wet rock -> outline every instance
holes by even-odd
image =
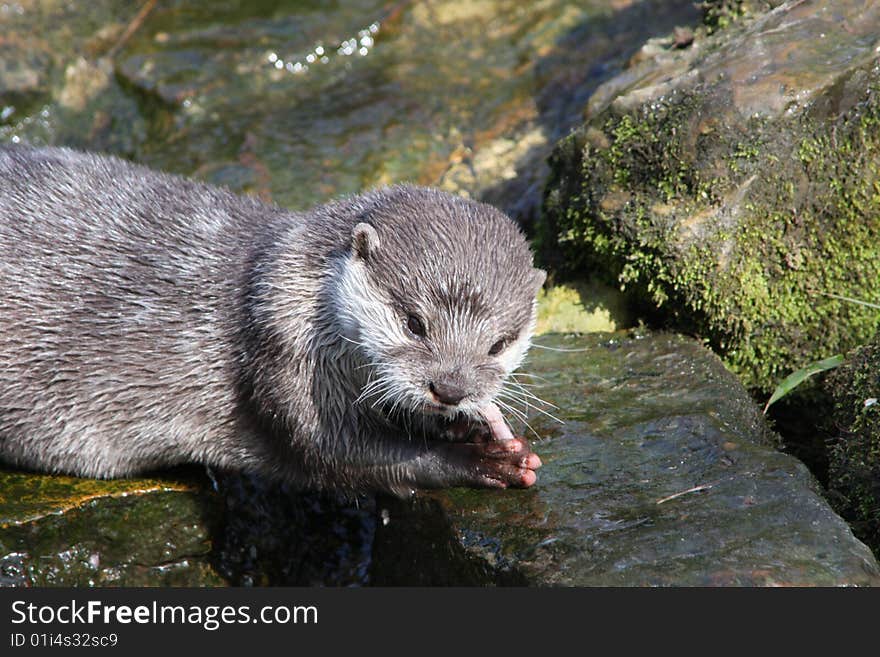
[[[243,474],[213,473],[211,482],[196,472],[170,473],[161,479],[101,481],[0,470],[0,586],[92,586],[367,585],[375,515],[371,500],[351,501],[291,490]]]
[[[83,111],[89,102],[106,89],[110,83],[112,74],[112,67],[108,61],[102,59],[92,63],[84,58],[79,58],[65,69],[65,84],[58,97],[59,103],[65,108],[76,111]]]
[[[776,441],[744,389],[715,356],[692,339],[666,334],[628,338],[608,334],[579,338],[540,338],[537,342],[558,348],[584,351],[538,352],[527,367],[540,387],[528,389],[557,405],[564,427],[535,412],[528,421],[542,437],[532,444],[544,461],[536,487],[523,491],[449,491],[420,496],[412,502],[381,501],[371,575],[376,584],[682,585],[880,585],[880,570],[873,556],[822,498],[818,485],[799,461],[772,448]]]
[[[477,131],[463,124],[449,139],[457,145],[448,160],[447,167],[433,183],[450,192],[480,199],[501,208],[530,230],[534,227],[549,170],[546,161],[554,143],[580,122],[582,106],[596,86],[616,72],[644,38],[670,30],[679,21],[694,20],[696,14],[691,2],[658,3],[650,2],[615,2],[615,11],[605,11],[594,17],[577,19],[570,4],[557,12],[554,29],[548,30],[539,23],[533,26],[535,34],[526,36],[535,49],[512,73],[519,86],[530,79],[531,93],[499,107],[503,111],[494,123]]]
[[[829,477],[829,498],[837,509],[851,524],[855,533],[880,555],[880,401],[880,336],[876,336],[872,342],[849,353],[845,364],[834,370],[824,383],[825,390],[834,400],[834,412],[828,423],[829,432],[833,439],[830,452]]]
[[[109,152],[131,158],[146,138],[148,122],[154,121],[149,105],[120,87],[110,60],[103,58],[122,26],[119,17],[131,18],[132,5],[116,0],[98,0],[82,4],[37,0],[23,3],[0,5],[0,142],[66,145],[77,148]],[[4,78],[18,80],[17,91],[4,94]],[[12,76],[4,75],[4,70],[17,72]]]
[[[199,586],[224,584],[223,580],[213,568],[210,560],[212,527],[216,524],[216,502],[202,482],[184,479],[99,481],[58,476],[36,475],[0,469],[0,586]]]
[[[206,481],[188,479],[97,481],[5,471],[0,478],[0,583],[7,585],[153,585],[562,584],[808,584],[827,585],[880,583],[880,572],[872,556],[822,499],[816,483],[798,461],[773,449],[774,439],[747,394],[717,358],[691,339],[670,335],[623,337],[617,333],[574,339],[540,337],[539,342],[571,352],[537,351],[530,366],[529,390],[558,405],[564,426],[534,411],[528,423],[543,437],[533,442],[544,463],[537,487],[527,491],[451,491],[421,495],[412,502],[390,501],[350,503],[278,488],[244,475],[217,475],[218,494]]]
[[[117,80],[130,99],[135,99],[147,127],[127,143],[118,143],[125,131],[111,120],[122,113],[93,100],[82,112],[99,111],[101,120],[79,130],[88,147],[88,135],[96,135],[95,146],[168,170],[226,184],[235,190],[269,197],[288,207],[304,208],[336,195],[403,180],[431,184],[495,203],[526,223],[534,217],[547,171],[545,160],[554,142],[575,123],[587,91],[614,72],[642,39],[697,15],[690,0],[613,3],[613,8],[594,3],[582,7],[558,0],[540,5],[445,0],[429,5],[406,3],[392,7],[370,1],[343,3],[330,12],[320,5],[269,9],[202,2],[155,7],[124,47],[114,53],[114,79],[101,97],[113,92]],[[119,37],[123,3],[104,8],[105,25],[75,22],[70,39],[93,57],[105,56]],[[72,131],[48,136],[24,125],[16,134],[23,139],[41,138],[54,143],[69,143]],[[65,57],[62,70],[75,65]]]
[[[823,291],[869,300],[880,277],[880,199],[876,187],[880,162],[880,69],[877,58],[880,7],[855,0],[806,3],[794,0],[708,36],[698,29],[693,42],[683,50],[651,43],[630,68],[600,87],[587,103],[587,123],[556,147],[546,194],[541,236],[545,258],[562,270],[579,273],[588,268],[605,272],[662,320],[708,339],[748,387],[769,390],[792,370],[870,339],[876,327],[874,311],[818,294]]]
[[[51,59],[46,44],[39,39],[25,38],[16,34],[4,33],[0,30],[0,112],[9,107],[21,114],[25,112],[48,94],[49,70],[51,66]],[[8,117],[12,115],[12,111],[7,110],[4,117],[0,118],[0,124],[4,123]],[[0,17],[0,27],[2,27],[2,17]]]
[[[0,122],[0,139],[56,144],[111,152],[161,169],[199,177],[301,209],[338,195],[403,180],[433,185],[496,204],[530,227],[538,210],[547,172],[546,158],[554,143],[576,123],[589,92],[619,69],[644,39],[696,18],[692,0],[628,0],[579,6],[560,0],[528,5],[491,0],[475,3],[461,0],[393,5],[366,0],[341,4],[329,12],[322,5],[278,7],[223,5],[202,0],[182,5],[156,4],[121,47],[121,39],[138,8],[118,0],[100,0],[84,5],[38,0],[0,19],[0,33],[25,35],[8,60],[20,61],[30,35],[39,34],[45,43],[47,71],[40,79],[41,105],[15,106]]]

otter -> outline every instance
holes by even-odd
[[[540,460],[525,440],[510,433],[495,401],[526,354],[535,323],[536,295],[546,275],[534,266],[527,240],[512,220],[494,207],[428,188],[398,185],[334,201],[302,214],[203,183],[155,171],[117,158],[52,147],[7,146],[0,148],[0,458],[18,467],[97,478],[125,477],[188,462],[257,473],[305,488],[356,493],[378,491],[407,495],[419,489],[446,487],[528,487],[535,482]]]

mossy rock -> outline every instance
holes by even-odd
[[[539,292],[536,331],[536,335],[548,333],[587,333],[618,330],[632,326],[632,320],[624,299],[618,290],[602,282],[593,280],[574,282],[568,285],[548,286]]]
[[[782,4],[783,0],[705,0],[698,4],[703,13],[703,22],[710,32],[724,29],[737,22],[754,15],[765,12]]]
[[[880,553],[880,401],[880,334],[869,344],[855,349],[848,355],[847,362],[827,378],[825,385],[827,391],[833,396],[835,408],[831,423],[831,432],[834,438],[831,450],[829,473],[830,498],[841,514],[850,521],[855,533],[878,553]]]
[[[875,301],[880,264],[880,75],[875,53],[880,7],[865,11],[862,2],[791,3],[710,36],[701,33],[690,49],[656,52],[598,89],[589,102],[587,122],[556,147],[537,240],[544,263],[562,274],[603,273],[634,295],[654,318],[706,339],[749,388],[767,391],[794,369],[867,341],[877,328],[877,312],[821,294],[825,292]]]
[[[106,481],[0,470],[0,586],[212,586],[226,583],[212,567],[211,539],[216,523],[217,502],[207,486],[190,476]]]
[[[254,477],[231,472],[214,472],[210,482],[198,468],[184,468],[163,472],[158,478],[99,480],[0,469],[0,586],[191,586],[260,585],[354,585],[366,583],[374,519],[368,499],[358,506],[333,497],[301,492]]]

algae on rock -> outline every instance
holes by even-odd
[[[830,499],[836,508],[851,524],[855,533],[879,554],[880,552],[880,402],[880,334],[869,344],[858,348],[849,354],[846,363],[831,374],[825,381],[825,387],[834,400],[834,413],[831,419],[831,432],[834,437],[830,453],[829,476]]]
[[[711,33],[728,27],[733,23],[755,14],[764,12],[781,4],[783,0],[705,0],[699,3],[699,7],[703,12],[703,23]]]
[[[217,522],[210,492],[196,481],[177,478],[104,481],[0,470],[0,586],[213,586],[225,583],[212,566],[211,547],[212,526]]]
[[[642,60],[598,90],[589,103],[587,123],[558,145],[551,162],[553,172],[546,191],[539,246],[547,261],[563,271],[604,270],[669,323],[706,338],[748,387],[767,390],[793,369],[867,341],[877,327],[875,312],[820,294],[824,292],[873,300],[880,275],[880,74],[876,51],[880,7],[864,8],[864,3],[849,0],[835,3],[786,2],[773,11],[710,36],[701,35],[688,50],[664,51]]]

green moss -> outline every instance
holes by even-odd
[[[579,333],[612,332],[632,325],[625,302],[618,291],[613,288],[596,281],[585,281],[570,285],[551,286],[541,291],[538,296],[538,313],[536,335],[548,333]]]
[[[21,525],[49,515],[61,514],[86,505],[95,500],[152,494],[162,492],[180,492],[193,493],[198,490],[197,482],[180,478],[156,479],[132,479],[98,480],[55,475],[34,474],[0,468],[0,529],[15,525]]]
[[[752,120],[742,127],[716,126],[704,130],[696,123],[711,112],[701,96],[677,94],[628,114],[608,113],[561,144],[551,162],[554,171],[545,199],[541,254],[554,253],[554,265],[564,272],[603,270],[678,328],[706,337],[748,387],[769,390],[786,374],[807,362],[841,352],[869,339],[878,325],[877,312],[820,295],[823,291],[875,301],[880,271],[880,100],[876,72],[869,89],[849,111],[831,121],[805,115],[786,123]]]
[[[857,535],[880,554],[880,403],[876,403],[880,395],[880,333],[870,344],[856,349],[848,355],[847,362],[827,379],[826,388],[834,399],[834,414],[830,423],[830,432],[833,437],[829,470],[830,497],[839,512],[850,521]]]
[[[765,11],[780,3],[767,0],[706,0],[698,4],[703,13],[703,23],[707,28],[710,34],[724,29],[748,16]]]
[[[181,586],[218,585],[224,582],[211,566],[211,536],[217,523],[215,495],[200,480],[177,472],[167,479],[142,479],[104,481],[0,470],[0,578],[18,586]]]

